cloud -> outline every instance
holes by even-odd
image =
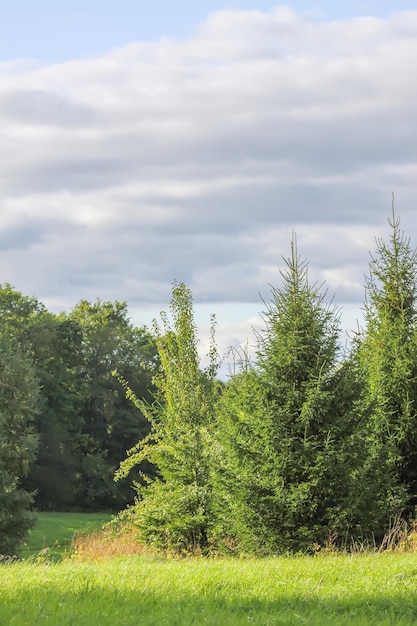
[[[74,127],[85,126],[93,121],[93,111],[88,107],[77,104],[55,94],[42,91],[30,90],[23,90],[8,93],[0,99],[0,111],[2,116],[23,125],[32,126],[43,126]]]
[[[300,256],[309,258],[312,280],[324,281],[337,302],[359,307],[363,297],[363,278],[376,235],[385,234],[393,190],[405,230],[412,233],[416,225],[417,172],[415,111],[417,107],[417,11],[398,13],[386,19],[362,18],[321,23],[280,6],[268,13],[256,11],[219,11],[209,16],[188,40],[161,39],[152,43],[137,42],[91,57],[49,65],[18,61],[0,64],[0,280],[38,297],[55,308],[69,308],[82,298],[126,299],[134,309],[167,306],[172,279],[184,280],[192,290],[197,304],[255,303],[268,292],[268,283],[277,284],[293,231],[297,232]],[[235,340],[229,321],[224,330]],[[248,328],[245,320],[238,333]]]

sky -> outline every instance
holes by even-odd
[[[280,287],[283,257],[289,256],[291,236],[296,233],[300,256],[309,260],[310,282],[318,281],[342,312],[342,331],[349,334],[361,321],[365,277],[376,237],[387,237],[392,194],[404,231],[413,238],[417,224],[417,1],[295,1],[284,4],[262,0],[213,1],[123,0],[114,1],[0,0],[0,283],[8,282],[26,295],[36,295],[52,311],[70,310],[82,298],[126,301],[134,323],[149,324],[158,311],[168,309],[172,280],[184,281],[193,293],[203,355],[207,347],[209,313],[217,314],[219,352],[253,341],[251,327],[260,325],[259,314],[270,294],[270,285]]]

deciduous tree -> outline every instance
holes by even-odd
[[[0,332],[0,554],[13,555],[33,524],[34,518],[30,510],[32,503],[32,494],[22,488],[21,481],[29,472],[36,455],[37,437],[33,428],[33,419],[38,409],[39,387],[31,364],[20,351],[18,344],[8,337],[2,328]]]
[[[166,549],[189,550],[198,547],[203,550],[207,549],[212,522],[211,515],[212,490],[210,478],[212,431],[214,420],[215,388],[214,382],[217,369],[217,355],[214,343],[214,320],[212,326],[212,341],[210,349],[210,365],[205,371],[200,368],[196,330],[194,319],[191,292],[183,283],[174,283],[171,304],[172,326],[167,314],[161,313],[162,327],[155,321],[153,328],[162,370],[154,379],[158,389],[153,406],[138,401],[125,383],[128,394],[144,412],[152,426],[150,435],[141,441],[130,452],[128,457],[121,465],[118,476],[123,476],[133,466],[147,458],[157,469],[159,474],[154,481],[137,484],[139,498],[134,508],[130,510],[129,515],[139,527],[145,541]]]

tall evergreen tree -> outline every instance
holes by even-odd
[[[339,363],[339,318],[336,310],[325,302],[325,296],[316,285],[310,286],[308,279],[308,264],[301,261],[293,238],[290,258],[286,260],[286,270],[282,272],[283,284],[281,288],[272,288],[272,298],[264,314],[266,329],[258,338],[257,365],[249,367],[229,383],[220,406],[219,427],[222,446],[219,458],[219,481],[223,488],[223,503],[228,512],[231,534],[248,550],[268,553],[311,548],[312,544],[324,542],[329,536],[345,537],[351,533],[360,533],[358,525],[367,526],[376,511],[369,508],[372,494],[371,478],[366,469],[366,444],[361,423],[361,411],[358,400],[360,390],[354,362]]]
[[[211,511],[210,455],[212,430],[214,421],[215,379],[217,368],[217,353],[214,345],[213,326],[209,368],[201,370],[198,352],[198,343],[194,318],[191,292],[184,284],[174,282],[171,304],[172,327],[167,314],[161,313],[162,329],[156,321],[153,328],[161,364],[161,372],[154,378],[158,391],[152,406],[139,402],[124,381],[128,394],[145,414],[151,423],[151,433],[129,452],[129,456],[121,465],[118,477],[125,475],[132,467],[147,458],[157,469],[158,475],[153,481],[137,484],[138,496],[137,505],[129,510],[129,515],[138,526],[145,541],[164,549],[171,548],[175,550],[207,549],[212,522]]]
[[[374,443],[374,455],[385,459],[387,472],[392,478],[391,484],[393,504],[397,509],[405,508],[408,513],[412,512],[417,504],[417,325],[417,251],[411,247],[410,241],[400,227],[400,220],[395,214],[393,205],[392,217],[388,220],[391,231],[388,243],[380,239],[376,239],[376,253],[372,255],[366,284],[365,327],[363,336],[359,342],[359,351],[368,380],[369,390],[368,400],[372,410],[370,425]]]

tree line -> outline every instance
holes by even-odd
[[[144,543],[166,550],[211,552],[220,550],[257,554],[274,554],[313,550],[329,543],[347,547],[354,541],[381,540],[394,518],[414,519],[417,500],[417,257],[393,210],[388,243],[378,238],[366,281],[365,318],[363,329],[355,333],[348,353],[341,348],[340,312],[327,300],[322,286],[309,283],[308,262],[301,259],[294,236],[279,288],[273,287],[263,314],[265,328],[256,335],[257,350],[254,359],[241,353],[239,369],[223,387],[215,378],[219,362],[216,352],[213,328],[209,368],[200,369],[191,292],[184,284],[174,283],[171,306],[171,322],[163,315],[161,328],[156,322],[153,331],[161,363],[155,382],[157,390],[152,406],[137,396],[123,377],[118,376],[128,395],[151,423],[151,433],[132,448],[115,477],[121,477],[146,459],[156,467],[156,477],[136,483],[137,497],[135,504],[125,510],[121,517],[135,525]]]
[[[134,498],[130,479],[118,484],[113,481],[114,473],[129,448],[149,431],[149,423],[126,398],[124,391],[111,373],[115,367],[130,381],[135,392],[145,400],[151,401],[154,390],[152,379],[158,368],[159,360],[154,340],[149,332],[132,324],[128,316],[126,303],[105,301],[90,302],[82,300],[69,313],[53,314],[36,298],[25,296],[6,283],[0,287],[0,554],[12,554],[35,520],[32,509],[60,511],[118,511]],[[152,475],[152,470],[144,465],[144,470]]]
[[[270,301],[264,303],[264,329],[256,334],[256,355],[238,354],[239,366],[226,383],[218,380],[219,359],[215,343],[215,318],[212,322],[208,367],[201,369],[191,291],[183,283],[174,282],[169,316],[163,313],[150,330],[131,325],[124,302],[81,302],[69,313],[54,315],[34,298],[25,297],[6,284],[0,290],[0,553],[11,553],[31,525],[31,508],[63,510],[123,509],[120,518],[136,525],[141,541],[158,548],[179,551],[228,551],[261,554],[306,551],[330,541],[345,546],[351,541],[382,537],[394,515],[413,519],[417,502],[417,256],[392,210],[389,241],[377,240],[365,283],[364,328],[355,333],[348,351],[341,349],[340,311],[326,299],[325,287],[309,282],[308,262],[301,259],[293,236],[280,287],[271,287]],[[132,477],[136,498],[130,497]]]

